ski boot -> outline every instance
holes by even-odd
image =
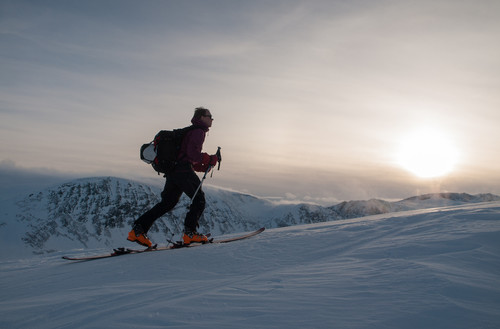
[[[135,225],[133,229],[129,232],[127,239],[128,240],[132,242],[135,242],[146,247],[150,248],[152,247],[152,243],[143,231],[142,227],[139,225]]]
[[[209,242],[208,237],[205,235],[201,234],[197,232],[185,232],[183,236],[183,243],[186,245],[188,245],[193,242],[200,243],[205,243]]]

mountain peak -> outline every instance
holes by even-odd
[[[466,193],[453,193],[448,192],[444,193],[435,193],[425,194],[408,198],[400,201],[397,203],[402,204],[414,203],[417,202],[423,204],[432,202],[436,202],[440,205],[445,205],[446,201],[450,203],[450,205],[456,203],[474,203],[483,202],[500,201],[500,197],[496,195],[490,193],[486,193],[473,195]]]

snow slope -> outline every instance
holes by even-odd
[[[0,251],[0,260],[15,259],[37,254],[51,253],[63,250],[79,248],[93,249],[105,247],[109,248],[123,246],[128,243],[125,239],[134,222],[139,216],[158,202],[161,189],[148,185],[125,179],[110,177],[93,177],[74,180],[39,190],[30,191],[21,196],[15,198],[0,200]],[[248,231],[262,227],[273,228],[330,221],[398,211],[492,201],[500,201],[500,197],[490,194],[471,195],[464,193],[430,194],[393,202],[374,199],[365,201],[349,201],[330,207],[308,204],[276,204],[266,199],[213,187],[205,186],[207,205],[199,224],[201,232],[210,232],[217,235]],[[183,224],[189,201],[184,195],[177,207],[157,221],[148,233],[150,238],[156,243],[166,243],[166,239],[178,239],[183,230]]]
[[[126,256],[89,262],[74,263],[60,259],[60,253],[0,263],[1,298],[0,303],[0,328],[308,328],[500,328],[500,202],[491,202],[379,215],[347,220],[271,229],[251,239],[227,244]],[[100,253],[106,250],[73,250],[68,254]]]

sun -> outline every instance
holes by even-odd
[[[398,164],[415,175],[422,178],[430,178],[442,176],[451,172],[454,168],[458,159],[458,155],[457,150],[449,138],[444,132],[437,129],[427,128],[421,128],[401,139],[399,149],[397,153],[397,160]]]

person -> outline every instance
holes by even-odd
[[[195,242],[207,242],[208,238],[204,235],[197,232],[198,222],[205,208],[205,195],[200,186],[201,180],[195,172],[206,172],[210,166],[215,166],[219,160],[217,155],[212,155],[202,152],[202,148],[206,135],[214,120],[209,109],[203,107],[199,107],[195,109],[193,117],[191,121],[192,125],[192,129],[187,132],[182,141],[176,164],[173,170],[165,175],[166,181],[164,188],[161,194],[161,201],[142,215],[135,221],[127,239],[147,247],[151,247],[152,243],[147,236],[147,233],[156,220],[174,208],[178,202],[183,192],[193,200],[186,215],[184,223],[183,243],[188,244]]]

